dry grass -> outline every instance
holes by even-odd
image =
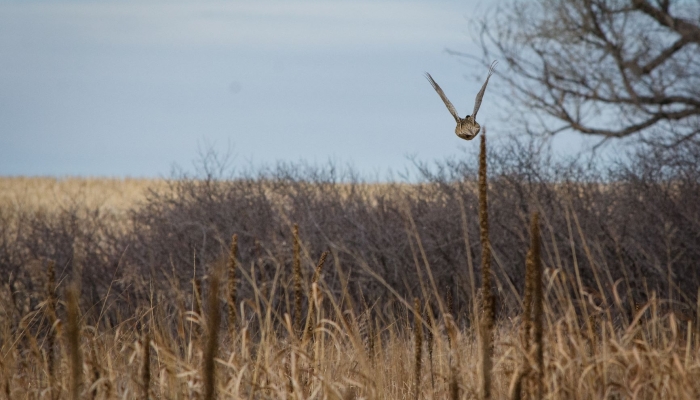
[[[39,211],[50,212],[69,207],[76,204],[90,208],[97,208],[110,213],[123,213],[144,199],[149,189],[157,190],[166,188],[164,180],[151,179],[85,178],[70,177],[64,178],[40,177],[0,177],[0,206],[4,208],[19,208]]]
[[[178,309],[172,317],[160,306],[139,311],[112,327],[82,325],[78,329],[74,299],[68,298],[69,329],[63,341],[63,356],[59,357],[56,390],[62,398],[133,398],[145,392],[149,379],[153,398],[212,398],[214,392],[221,398],[310,398],[327,399],[360,398],[395,399],[479,398],[478,351],[475,332],[467,328],[451,329],[451,317],[442,316],[433,328],[435,384],[431,386],[429,372],[421,366],[425,343],[421,340],[423,328],[414,330],[409,326],[422,327],[420,301],[405,304],[405,313],[386,313],[377,306],[372,313],[381,323],[373,361],[367,346],[367,335],[358,322],[359,318],[345,318],[352,310],[344,308],[342,300],[327,291],[317,289],[315,296],[310,296],[316,313],[313,334],[304,341],[299,340],[288,314],[286,318],[268,307],[275,299],[262,294],[245,302],[247,315],[243,327],[217,341],[218,319],[215,304],[225,307],[225,299],[216,302],[217,290],[209,292],[208,340],[204,341],[178,333],[174,319],[188,316],[186,310]],[[571,281],[554,269],[545,274],[546,288],[544,310],[542,386],[545,398],[559,399],[586,398],[649,398],[696,399],[699,393],[700,364],[695,331],[681,324],[675,314],[659,315],[658,298],[642,307],[631,322],[618,321],[610,317],[617,306],[598,311],[600,323],[594,334],[600,346],[591,348],[591,338],[582,326]],[[2,339],[3,377],[13,398],[50,398],[49,379],[44,352],[40,349],[42,335],[30,328],[42,318],[38,310],[25,316],[29,329],[4,329]],[[491,398],[508,398],[511,394],[510,383],[526,362],[535,371],[539,364],[532,355],[523,355],[518,333],[519,323],[515,320],[498,323],[495,330]],[[148,338],[138,334],[133,322],[151,316],[153,355],[149,357]],[[173,287],[173,296],[187,295]],[[206,323],[192,314],[194,324]],[[78,341],[82,352],[75,352]]]
[[[228,322],[231,329],[237,329],[237,308],[236,291],[238,282],[237,281],[237,269],[238,235],[234,234],[232,237],[228,262],[228,302],[229,300],[228,309]]]
[[[700,399],[700,335],[697,318],[681,315],[670,300],[660,298],[652,291],[634,310],[618,295],[616,282],[610,296],[582,286],[579,275],[568,273],[567,261],[558,256],[546,258],[540,253],[549,239],[540,233],[540,221],[535,214],[530,223],[530,247],[526,263],[517,267],[526,271],[525,287],[512,287],[512,297],[523,291],[522,308],[499,320],[493,316],[494,302],[509,288],[488,267],[482,268],[483,286],[478,300],[473,279],[468,290],[459,290],[456,283],[443,293],[435,282],[414,218],[408,213],[405,223],[410,237],[415,238],[414,266],[420,279],[419,298],[404,297],[367,266],[367,275],[377,279],[371,284],[384,285],[391,295],[366,299],[354,276],[347,274],[336,246],[324,253],[311,249],[302,229],[294,227],[293,244],[242,263],[238,256],[258,251],[240,246],[235,235],[220,263],[198,265],[193,257],[190,283],[183,285],[165,269],[162,273],[169,281],[156,285],[149,277],[138,277],[145,283],[133,291],[146,295],[117,302],[78,303],[79,286],[56,282],[54,263],[47,263],[48,286],[38,288],[38,302],[17,315],[12,289],[0,302],[4,308],[0,329],[0,384],[5,397],[43,399],[63,398],[252,399],[439,399],[508,398],[581,399],[595,398]],[[490,266],[491,258],[486,191],[486,158],[482,156],[479,183],[482,266]],[[571,233],[579,224],[576,215],[571,213],[570,243],[587,246]],[[454,300],[474,306],[454,312]],[[470,242],[467,229],[463,238],[454,238],[455,245]],[[223,326],[221,310],[228,310],[229,327]],[[123,204],[138,201],[140,194],[120,200]],[[87,317],[89,309],[100,309],[98,318]],[[471,254],[465,263],[474,276]],[[36,205],[42,207],[42,195],[37,191]],[[273,274],[259,274],[264,265]],[[463,222],[471,218],[462,207]]]

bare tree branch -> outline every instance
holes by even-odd
[[[652,17],[660,24],[672,29],[689,41],[700,43],[700,27],[695,23],[673,16],[668,12],[670,1],[664,1],[660,9],[655,8],[645,0],[632,0],[633,6],[637,9]]]
[[[552,135],[567,129],[604,138],[636,137],[647,142],[656,138],[665,143],[682,141],[700,134],[700,3],[679,0],[625,0],[513,0],[509,5],[482,19],[479,32],[483,53],[479,60],[483,64],[494,58],[505,60],[508,68],[496,72],[508,88],[507,97],[522,115],[539,115],[532,121],[541,121],[540,133]]]

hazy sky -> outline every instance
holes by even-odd
[[[365,174],[383,175],[390,169],[397,171],[408,165],[407,154],[425,160],[442,159],[478,142],[464,142],[454,135],[454,121],[422,74],[428,70],[448,94],[461,114],[468,114],[486,71],[472,70],[460,60],[446,53],[446,48],[479,54],[469,33],[469,17],[474,10],[487,10],[481,1],[248,1],[0,1],[0,175],[167,176],[174,163],[189,169],[199,150],[213,145],[225,152],[230,146],[236,166],[270,164],[279,160],[323,163],[330,159],[342,165],[350,164]],[[478,122],[495,125],[497,104],[487,91]]]

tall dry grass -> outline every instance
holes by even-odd
[[[480,369],[482,381],[480,391],[481,398],[487,400],[491,398],[492,383],[493,351],[494,310],[495,304],[492,287],[491,264],[491,246],[489,238],[488,191],[486,133],[485,127],[480,139],[478,186],[480,239],[482,248],[481,268],[482,272],[481,302],[482,306],[479,323],[480,331],[481,364]]]
[[[353,311],[325,287],[323,278],[306,295],[314,302],[315,322],[312,335],[300,342],[288,316],[282,330],[275,328],[275,321],[283,322],[286,317],[268,306],[274,302],[275,293],[265,296],[256,288],[258,297],[244,300],[246,316],[239,331],[221,330],[227,336],[219,342],[217,310],[226,306],[226,299],[218,299],[218,280],[211,276],[206,321],[197,319],[194,323],[207,323],[207,341],[178,336],[173,317],[156,304],[153,310],[143,308],[134,315],[126,315],[112,327],[79,325],[74,288],[67,291],[68,330],[65,348],[58,360],[57,388],[61,397],[130,398],[145,393],[150,383],[153,398],[212,398],[216,392],[219,398],[480,398],[484,371],[475,370],[481,358],[473,329],[456,327],[450,314],[437,317],[440,323],[433,325],[435,386],[430,384],[429,370],[422,364],[427,345],[422,338],[426,321],[420,299],[404,303],[405,311],[396,313],[375,305],[373,312],[380,324],[375,353],[378,362],[372,363],[359,318],[347,318]],[[677,398],[693,399],[699,394],[700,360],[692,323],[682,324],[677,314],[662,314],[658,298],[642,306],[632,321],[621,321],[611,317],[618,305],[610,298],[610,310],[599,309],[599,327],[594,333],[600,346],[593,348],[576,305],[575,282],[554,269],[543,275],[542,358],[539,362],[537,344],[532,352],[521,346],[518,320],[503,320],[495,324],[491,397],[504,399],[512,395],[511,382],[527,363],[531,372],[522,387],[535,398],[598,398],[602,397]],[[32,351],[29,344],[42,336],[29,325],[27,330],[3,333],[4,374],[11,396],[50,398],[50,392],[44,389],[49,378],[44,351]],[[136,332],[135,322],[152,314],[153,335],[149,342]],[[105,371],[97,380],[93,374],[82,374],[93,358]],[[150,346],[157,358],[156,364],[147,362]],[[538,343],[537,329],[533,327],[532,344]],[[537,312],[533,312],[532,325],[537,325]],[[179,288],[173,288],[173,296],[182,295]],[[253,285],[252,278],[247,272],[244,279]],[[35,313],[26,317],[41,318]]]
[[[238,283],[237,272],[238,244],[238,235],[234,234],[231,241],[228,266],[228,296],[229,303],[228,322],[231,330],[237,329],[237,303],[236,292]]]
[[[79,304],[79,287],[74,283],[67,290],[66,310],[67,320],[67,328],[66,332],[68,345],[68,350],[70,361],[70,398],[74,400],[80,399],[83,388],[83,350],[81,344],[81,326]]]
[[[169,314],[165,302],[151,310],[144,307],[110,326],[78,325],[74,289],[68,290],[68,337],[58,359],[57,389],[61,397],[129,398],[143,394],[149,379],[153,398],[212,398],[216,392],[219,398],[480,398],[484,371],[478,371],[480,352],[473,329],[455,326],[451,315],[438,315],[438,323],[433,326],[435,386],[430,384],[429,370],[422,364],[427,345],[423,339],[425,320],[420,300],[402,302],[405,312],[395,312],[378,304],[371,311],[380,323],[373,361],[358,317],[347,318],[354,312],[328,289],[322,277],[306,296],[316,305],[312,334],[300,342],[290,319],[270,306],[276,300],[274,291],[266,295],[256,287],[257,297],[243,300],[245,317],[239,330],[221,330],[227,336],[218,341],[215,334],[220,330],[215,311],[226,306],[226,299],[218,299],[216,278],[210,281],[206,322],[196,318],[193,324],[207,323],[207,341],[177,335],[176,318]],[[700,361],[693,323],[683,324],[675,313],[662,314],[658,297],[643,305],[631,321],[621,321],[613,317],[619,305],[610,298],[610,309],[598,310],[599,327],[594,333],[600,346],[594,349],[577,308],[574,281],[553,268],[543,276],[542,361],[537,361],[537,345],[531,353],[521,346],[518,320],[503,320],[495,324],[491,398],[506,398],[512,394],[510,384],[525,362],[530,365],[532,383],[541,387],[542,398],[599,398],[608,396],[650,398],[697,398]],[[50,392],[44,389],[49,378],[44,351],[32,351],[30,342],[41,342],[41,333],[30,324],[23,331],[3,331],[3,376],[13,397],[50,398]],[[153,335],[150,342],[158,361],[148,364],[148,343],[137,331],[135,322],[152,314]],[[98,379],[81,371],[90,369],[91,358],[106,370]],[[244,273],[246,284],[256,285],[251,274]],[[173,296],[184,295],[178,287],[172,287]],[[36,311],[24,318],[30,318],[42,319]],[[281,274],[286,267],[281,264],[277,266]]]

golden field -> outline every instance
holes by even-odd
[[[44,177],[0,177],[0,206],[50,212],[76,205],[98,208],[115,212],[122,212],[134,206],[144,199],[149,189],[156,190],[164,186],[163,181],[155,179],[111,178],[91,178],[69,177],[62,178]]]

